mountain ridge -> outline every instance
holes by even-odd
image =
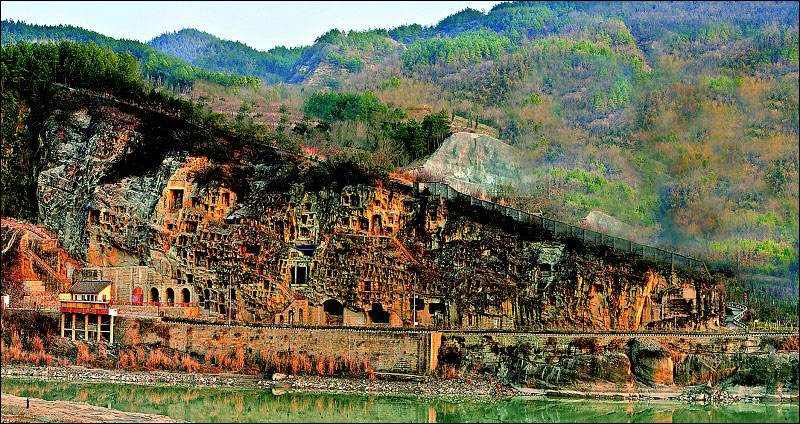
[[[309,150],[356,149],[381,160],[381,166],[402,168],[421,158],[408,147],[429,155],[433,141],[419,139],[424,115],[443,110],[454,130],[475,132],[480,127],[523,152],[529,160],[524,177],[534,182],[508,194],[511,199],[574,224],[594,209],[641,228],[660,242],[677,245],[715,257],[737,258],[764,273],[796,276],[798,251],[798,97],[798,4],[789,2],[587,3],[501,3],[487,12],[465,9],[429,26],[415,24],[363,31],[329,30],[309,46],[264,52],[188,28],[160,39],[162,49],[181,38],[199,37],[197,46],[186,42],[184,57],[227,71],[260,73],[270,81],[260,87],[221,87],[201,81],[187,95],[241,123],[263,123],[275,129],[276,138],[293,140]],[[373,98],[383,106],[379,112],[325,120],[305,113],[316,93],[343,93],[350,100]]]

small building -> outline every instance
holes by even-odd
[[[69,331],[72,340],[80,339],[100,341],[104,339],[113,344],[115,310],[111,308],[112,304],[112,282],[107,280],[91,280],[77,282],[67,293],[63,293],[59,296],[61,317],[60,322],[61,334],[64,338]]]

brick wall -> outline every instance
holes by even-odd
[[[127,266],[125,267],[103,267],[85,268],[77,270],[75,277],[75,281],[86,280],[108,280],[112,282],[113,292],[113,299],[120,302],[133,302],[133,291],[135,287],[141,287],[146,292],[151,283],[151,279],[148,275],[148,267],[144,266]]]

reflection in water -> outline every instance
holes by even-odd
[[[160,414],[187,421],[236,422],[276,421],[291,422],[465,422],[763,422],[798,422],[798,404],[747,404],[724,406],[707,406],[668,402],[618,402],[612,401],[547,399],[516,399],[493,402],[489,400],[472,400],[458,403],[401,396],[346,394],[287,393],[277,396],[270,390],[221,388],[155,387],[122,384],[58,382],[3,378],[1,391],[19,396],[56,400],[80,401],[125,411]]]

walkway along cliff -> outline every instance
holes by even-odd
[[[43,131],[37,194],[40,227],[3,219],[3,257],[26,282],[28,297],[11,307],[52,306],[56,289],[71,296],[60,304],[90,300],[107,308],[108,318],[72,311],[69,317],[4,313],[4,318],[30,342],[40,335],[64,335],[54,342],[43,336],[46,347],[75,354],[87,345],[107,353],[101,340],[111,339],[119,367],[142,362],[145,347],[182,357],[190,370],[193,358],[236,357],[240,366],[267,372],[265,358],[333,358],[351,364],[363,360],[370,372],[418,374],[445,371],[490,373],[506,382],[547,389],[587,383],[690,385],[722,381],[797,391],[797,334],[740,334],[720,328],[725,314],[724,277],[710,274],[700,260],[583,229],[464,195],[443,184],[369,178],[352,163],[315,160],[202,129],[163,113],[76,91],[64,89],[61,109],[52,112]],[[92,291],[80,290],[80,282],[97,282]]]
[[[110,280],[113,300],[121,304],[195,308],[189,315],[245,322],[294,325],[411,326],[463,329],[569,329],[594,330],[717,329],[725,308],[715,279],[698,260],[568,226],[518,211],[498,210],[436,184],[407,185],[397,181],[371,180],[351,170],[267,147],[236,144],[222,136],[204,134],[175,118],[106,99],[66,91],[64,106],[47,121],[38,180],[39,217],[47,229],[57,234],[62,247],[85,266],[73,272],[73,280]]]

